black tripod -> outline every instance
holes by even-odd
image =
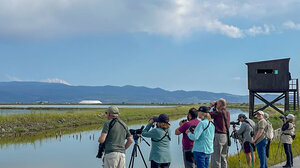
[[[142,140],[140,141],[145,141],[148,146],[150,146],[150,144],[140,135],[135,134],[134,136],[133,134],[134,142],[135,142],[132,152],[129,165],[129,168],[133,168],[134,166],[134,161],[136,156],[137,158],[137,152],[139,151],[140,154],[144,163],[145,167],[147,168],[147,164],[146,163],[143,155],[141,151],[140,147],[138,143],[139,138]]]
[[[240,152],[238,144],[238,136],[237,138],[236,133],[237,132],[233,131],[230,136],[231,137],[233,138],[236,145],[238,155],[239,163],[240,167],[241,167]],[[235,125],[232,126],[235,128]]]

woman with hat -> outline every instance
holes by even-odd
[[[293,142],[294,137],[295,139],[295,131],[294,120],[295,116],[292,114],[288,114],[284,120],[284,123],[282,127],[281,141],[283,144],[286,156],[286,165],[282,167],[292,167],[293,165],[293,157],[291,145]]]
[[[194,157],[196,165],[199,168],[208,168],[209,166],[209,162],[210,156],[213,152],[213,144],[215,132],[215,127],[211,120],[211,117],[209,113],[209,109],[205,106],[201,106],[199,109],[198,115],[201,120],[202,120],[196,127],[193,134],[189,131],[191,130],[187,130],[186,133],[190,139],[194,141],[194,146],[193,144],[192,152],[194,153]]]
[[[150,138],[152,143],[151,148],[149,160],[151,161],[151,168],[169,168],[170,166],[171,161],[170,146],[170,141],[171,141],[169,128],[170,128],[169,120],[169,116],[166,114],[160,114],[159,117],[154,117],[150,119],[148,124],[144,130],[142,132],[142,136]],[[157,122],[157,127],[150,130],[155,122]]]

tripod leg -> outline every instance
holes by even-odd
[[[131,168],[133,168],[134,162],[134,156],[135,158],[134,154],[136,153],[136,146],[134,145],[131,156],[130,163],[129,164],[129,168],[133,167]]]
[[[276,152],[275,159],[277,159],[277,157],[279,150],[281,142],[281,139],[278,144],[277,151]]]
[[[147,168],[147,165],[143,155],[139,146],[137,146],[140,153],[145,166]]]

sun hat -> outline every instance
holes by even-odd
[[[294,119],[296,117],[292,114],[289,114],[285,117],[288,119]]]

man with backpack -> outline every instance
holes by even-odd
[[[247,118],[245,114],[239,114],[238,117],[238,121],[240,121],[242,123],[239,130],[236,130],[234,127],[233,130],[238,138],[242,140],[243,144],[242,145],[246,158],[248,166],[250,166],[252,161],[254,165],[255,159],[255,155],[252,153],[255,151],[255,147],[253,143],[252,145],[254,126],[255,128],[255,122],[250,119]]]
[[[104,168],[125,168],[125,150],[132,144],[133,140],[133,139],[125,123],[118,118],[119,110],[116,106],[110,106],[105,112],[107,116],[106,116],[108,120],[105,122],[102,131],[101,135],[98,140],[100,144],[105,144],[105,149],[104,147],[105,154],[103,160]],[[124,142],[126,138],[127,142],[125,144]]]
[[[266,148],[267,143],[266,136],[267,122],[264,118],[264,112],[262,111],[257,111],[256,114],[258,121],[254,128],[254,137],[252,143],[254,143],[256,147],[260,162],[260,168],[265,168],[269,167],[267,165]]]

